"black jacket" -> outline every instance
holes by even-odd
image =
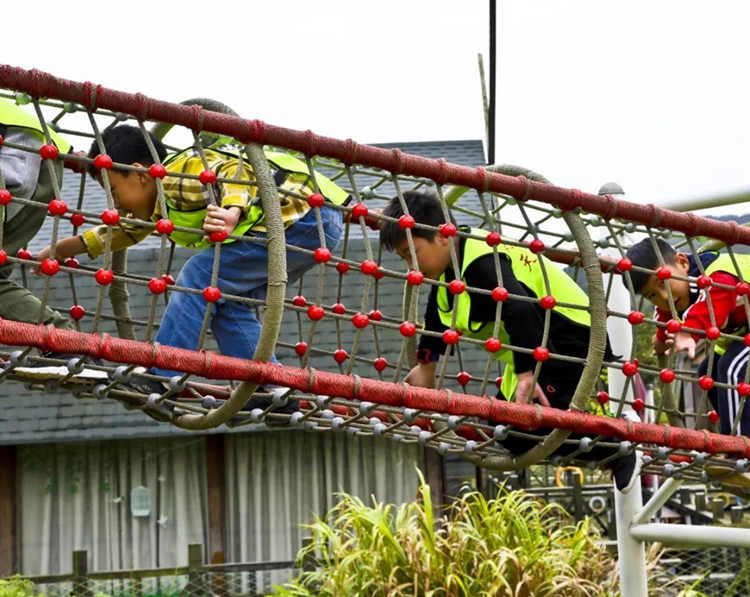
[[[539,304],[509,298],[502,306],[501,318],[512,345],[532,349],[542,345],[545,311]],[[553,353],[584,358],[588,350],[590,328],[572,321],[553,310],[551,314],[548,348]],[[493,255],[489,254],[477,259],[466,268],[464,279],[467,287],[485,289],[491,291],[499,285]],[[474,322],[486,322],[489,326],[495,323],[496,303],[490,295],[471,292],[470,320]],[[500,262],[503,285],[510,294],[538,298],[529,288],[515,278],[509,258],[500,253]],[[425,326],[427,330],[441,332],[447,329],[440,320],[437,305],[437,286],[431,287],[425,314]],[[427,348],[434,354],[444,354],[446,347],[441,338],[421,335],[418,348]],[[516,372],[525,372],[533,369],[536,363],[532,355],[514,351],[513,355]],[[450,266],[444,274],[447,283],[456,277]],[[608,341],[605,359],[613,358]],[[452,307],[453,295],[448,291],[448,300]],[[461,254],[465,241],[463,237],[460,241]]]

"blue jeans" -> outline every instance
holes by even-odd
[[[264,243],[238,241],[221,246],[217,286],[223,293],[261,300],[266,298],[268,250]],[[222,355],[252,359],[259,339],[261,325],[255,315],[255,310],[246,304],[222,298],[215,303],[209,321]],[[208,304],[201,294],[176,292],[171,295],[155,341],[161,344],[186,349],[197,349],[202,321]],[[184,265],[177,279],[177,285],[201,290],[210,285],[214,254],[214,248],[208,248],[194,255]],[[312,250],[321,246],[314,212],[312,208],[305,216],[286,229],[286,244]],[[340,211],[324,206],[320,210],[327,246],[331,251],[337,246],[342,232],[342,216]],[[311,254],[286,250],[288,283],[292,283],[317,263]],[[152,368],[153,373],[168,376],[180,374],[174,371]],[[272,355],[271,362],[279,362]],[[263,232],[257,238],[266,238]]]

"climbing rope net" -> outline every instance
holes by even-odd
[[[12,67],[0,66],[1,94],[47,122],[47,142],[38,151],[52,174],[55,198],[46,205],[0,193],[3,205],[13,201],[48,211],[52,255],[59,238],[97,224],[147,226],[159,253],[150,276],[128,273],[125,252],[111,252],[109,235],[101,263],[88,265],[74,260],[37,262],[29,250],[0,254],[0,262],[20,266],[25,281],[32,266],[42,270],[41,302],[47,306],[52,291],[68,284],[72,304],[50,306],[69,313],[77,331],[6,319],[0,321],[0,343],[7,346],[0,381],[18,380],[39,391],[67,390],[82,398],[110,398],[154,414],[184,429],[267,424],[360,435],[379,435],[397,442],[423,444],[496,470],[520,469],[544,458],[566,441],[576,447],[565,460],[575,459],[596,444],[625,453],[636,448],[645,452],[645,472],[702,481],[711,462],[741,473],[748,470],[750,447],[745,436],[717,434],[717,415],[708,405],[706,391],[718,381],[698,377],[693,366],[672,355],[658,361],[638,352],[636,341],[623,357],[604,362],[607,319],[627,322],[639,336],[680,322],[659,322],[650,317],[629,283],[633,267],[623,255],[633,237],[664,238],[684,252],[698,253],[701,237],[723,244],[732,256],[736,245],[750,243],[750,231],[737,225],[553,186],[532,171],[507,166],[475,168],[283,128],[207,109],[215,106],[173,104]],[[200,154],[221,135],[233,138],[254,170],[256,184],[266,217],[269,285],[265,301],[222,293],[216,285],[222,238],[215,238],[212,284],[202,291],[175,285],[173,224],[139,220],[116,210],[106,172],[132,166],[111,162],[101,136],[104,130],[126,120],[140,128],[146,138],[147,123],[156,123],[154,133],[184,135]],[[543,344],[533,350],[499,342],[497,331],[485,342],[462,336],[451,329],[440,335],[421,328],[424,299],[431,286],[442,283],[453,294],[470,291],[461,280],[442,282],[425,278],[382,250],[376,233],[386,201],[409,190],[428,190],[438,195],[445,215],[490,233],[486,237],[446,223],[436,234],[480,238],[498,254],[506,244],[546,257],[541,268],[548,288],[547,268],[564,267],[587,288],[592,333],[586,359],[551,352],[548,346],[552,295],[538,299],[545,312]],[[322,173],[350,194],[351,200],[339,208],[346,223],[340,246],[333,252],[326,246],[316,194],[306,197],[317,214],[321,248],[310,252],[318,264],[287,289],[284,253],[307,250],[285,244],[277,197],[289,190],[277,188],[262,146],[289,153],[305,163],[312,174]],[[584,371],[568,411],[495,399],[503,372],[494,355],[500,350],[530,352],[536,361],[535,377],[548,358],[582,364]],[[264,326],[254,361],[232,358],[211,352],[210,313],[217,299],[241,302],[258,311]],[[191,350],[153,344],[161,310],[170,294],[201,293],[207,306],[198,345]],[[437,335],[453,348],[439,361],[436,389],[410,387],[400,381],[415,362],[416,343],[421,334]],[[102,153],[94,159],[57,151],[50,141],[50,128],[69,139],[78,150],[98,142]],[[100,171],[107,203],[103,212],[89,209],[90,197],[102,190],[84,172],[91,163]],[[53,164],[64,161],[66,185],[78,180],[77,204],[66,205]],[[537,445],[523,455],[510,456],[500,443],[510,435],[537,440]],[[39,355],[36,350],[101,358],[84,366],[102,373],[97,379],[80,377],[84,362]],[[166,382],[164,393],[143,395],[127,385],[138,377]],[[709,360],[721,339],[745,341],[714,327],[702,331]],[[656,400],[648,401],[632,392],[637,375],[656,380]],[[131,317],[127,292],[150,295],[147,317]],[[188,177],[157,164],[142,170],[154,178],[163,203],[163,176]],[[40,379],[28,365],[65,365],[68,372]],[[620,392],[607,391],[602,380],[602,369],[625,377]],[[493,291],[498,321],[505,300],[523,300],[499,286]],[[405,230],[412,255],[414,220],[407,214],[396,222]],[[258,392],[269,397],[266,408],[245,409],[248,399]],[[152,365],[182,372],[169,380],[146,372]],[[627,293],[632,308],[613,309],[612,293]],[[747,378],[736,387],[743,407],[750,388]],[[278,409],[291,398],[299,400],[298,411],[281,413]],[[746,283],[742,280],[737,293],[750,316]],[[269,383],[290,389],[289,393],[264,394]],[[697,389],[689,405],[678,387]],[[621,418],[625,410],[638,412],[641,422]],[[283,357],[284,366],[267,362],[273,351]],[[94,299],[81,299],[83,287],[95,288]],[[260,242],[252,234],[235,237],[236,242]],[[214,174],[204,185],[212,201]],[[573,430],[585,439],[568,439]],[[541,428],[547,435],[530,435]]]

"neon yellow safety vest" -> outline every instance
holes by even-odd
[[[42,126],[35,116],[30,114],[13,103],[4,99],[0,99],[0,123],[10,126],[27,129],[39,135],[40,139],[44,142],[45,140]],[[48,126],[48,130],[52,141],[59,150],[64,153],[68,153],[72,146],[56,132],[52,128]]]
[[[737,263],[737,268],[728,254],[719,254],[717,258],[704,269],[707,276],[718,271],[722,271],[741,278],[743,281],[750,282],[750,255],[735,254],[735,258]],[[721,338],[716,341],[714,350],[718,354],[724,354],[731,340],[726,338]],[[743,299],[737,296],[737,305],[744,304],[739,302]],[[723,330],[728,325],[729,319],[726,320]],[[737,330],[729,330],[731,334]],[[739,268],[739,273],[736,269]]]
[[[182,210],[170,197],[164,196],[168,212],[167,216],[176,226],[197,229],[201,229],[205,218],[206,208],[189,211]],[[310,173],[306,163],[291,154],[265,149],[264,154],[270,165],[274,169],[289,172],[291,176],[297,175],[309,177]],[[315,178],[321,193],[326,199],[335,205],[343,205],[350,195],[325,176],[316,171]],[[207,237],[201,232],[189,232],[174,230],[170,236],[175,243],[181,246],[198,249],[206,248],[212,245]],[[240,221],[233,232],[234,235],[243,235],[260,221],[264,215],[260,200],[253,202],[244,218]],[[221,147],[210,146],[211,151],[224,154],[231,158],[238,158],[241,149],[235,146],[230,148],[223,144]],[[168,156],[164,162],[165,166],[193,148],[189,148],[181,152]],[[230,237],[223,242],[228,243],[236,241]]]
[[[722,271],[737,277],[741,277],[743,281],[750,282],[750,255],[739,254],[735,254],[735,259],[737,263],[737,268],[728,254],[720,253],[716,259],[705,268],[706,275],[710,275],[718,271]],[[739,267],[739,273],[737,270]]]
[[[580,305],[581,309],[566,306],[556,305],[553,310],[578,324],[590,327],[590,315],[588,311],[588,297],[575,281],[547,259],[524,248],[502,244],[498,251],[509,258],[513,273],[517,280],[526,286],[539,298],[551,294],[560,303]],[[455,329],[467,336],[476,339],[485,340],[493,334],[494,321],[470,322],[471,300],[469,292],[464,292],[455,296],[452,309],[448,300],[448,292],[445,286],[439,286],[437,292],[437,306],[441,322],[447,327],[452,327],[453,310],[456,310]],[[479,258],[492,253],[493,249],[485,241],[466,237],[461,264],[461,278],[462,280],[469,265]],[[494,358],[505,363],[501,391],[507,398],[511,398],[517,384],[512,352],[504,348],[493,354]],[[502,322],[500,320],[498,338],[504,344],[508,344],[510,340]],[[479,229],[470,229],[471,235],[486,237],[489,232]],[[546,286],[539,260],[544,261],[545,269],[549,283],[549,291]],[[445,274],[441,274],[440,281],[445,282]]]

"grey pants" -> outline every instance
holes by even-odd
[[[42,310],[41,301],[26,288],[9,279],[14,265],[0,266],[0,318],[25,322],[51,324],[58,328],[75,329],[69,320],[63,315],[47,306]],[[47,165],[43,163],[40,172],[37,188],[31,200],[40,202],[40,207],[25,205],[20,212],[8,222],[4,223],[2,248],[10,255],[15,255],[18,250],[25,247],[38,232],[43,223],[47,213],[46,205],[54,196],[54,189]],[[57,161],[56,168],[58,180],[62,182],[62,165]]]

